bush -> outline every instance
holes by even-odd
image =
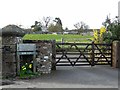
[[[104,23],[105,27],[106,27],[107,31],[104,35],[104,38],[103,38],[105,42],[111,43],[116,40],[120,41],[120,24],[119,23],[117,18],[116,17],[117,20],[115,20],[111,22],[111,18],[110,20],[108,17]]]
[[[32,64],[29,64],[27,63],[21,67],[20,74],[20,78],[32,78],[33,76],[37,76],[38,74],[37,73],[33,73],[32,68]]]

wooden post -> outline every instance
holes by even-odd
[[[34,52],[33,59],[33,72],[36,73],[36,54],[35,53],[37,52]]]
[[[112,67],[117,68],[118,66],[118,59],[120,62],[120,42],[118,41],[114,41],[112,44]]]
[[[52,70],[56,70],[56,41],[54,39],[52,42]]]
[[[92,59],[91,66],[94,66],[95,65],[94,60],[94,42],[92,42]]]

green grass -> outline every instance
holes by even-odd
[[[23,38],[23,40],[56,40],[57,42],[61,42],[63,38],[64,42],[92,42],[90,41],[92,38],[92,36],[88,35],[84,36],[80,35],[66,34],[67,35],[59,34],[58,35],[52,34],[26,34]]]

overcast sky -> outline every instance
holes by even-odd
[[[106,16],[110,14],[110,17],[113,18],[117,15],[118,15],[118,1],[120,1],[120,0],[0,0],[0,28],[1,28],[9,24],[23,25],[23,27],[28,28],[32,25],[33,25],[36,20],[38,21],[42,19],[43,16],[47,17],[48,16],[55,17],[59,17],[62,21],[64,29],[65,27],[69,27],[67,28],[72,29],[75,27],[73,25],[78,22],[82,21],[84,22],[92,28],[99,28],[102,26],[102,22],[105,20]]]

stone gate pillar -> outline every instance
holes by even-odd
[[[17,26],[15,25],[9,25],[1,29],[2,35],[0,36],[2,39],[2,77],[11,77],[16,76],[16,63],[17,65],[16,56],[16,44],[19,43],[20,43],[22,37],[25,33],[25,31]]]
[[[118,41],[114,41],[112,45],[112,67],[117,68],[118,68],[118,62],[120,62],[120,42]]]

